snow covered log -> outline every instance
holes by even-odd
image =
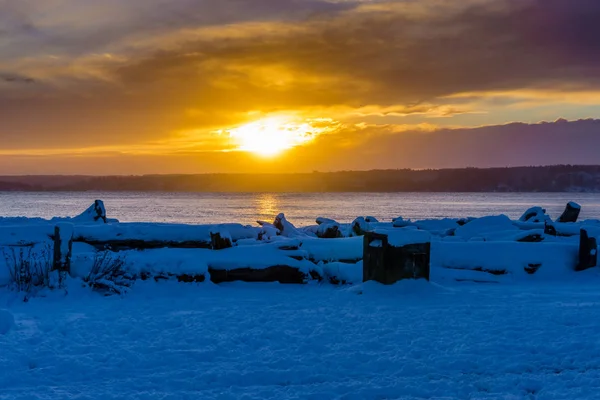
[[[334,220],[329,218],[323,217],[317,217],[316,220],[317,225],[337,223],[338,222]]]
[[[363,259],[363,237],[352,237],[350,238],[339,238],[326,240],[314,238],[305,238],[300,240],[299,247],[302,251],[306,252],[308,260],[314,263],[325,262],[336,262],[355,263]]]
[[[325,239],[331,239],[338,238],[342,237],[342,233],[340,231],[340,225],[336,221],[332,223],[323,223],[318,226],[317,233],[317,237]]]
[[[368,222],[362,217],[357,217],[352,223],[352,231],[354,235],[359,236],[363,236],[370,228],[370,226]]]
[[[561,216],[557,220],[557,222],[562,223],[572,223],[577,222],[581,209],[580,205],[574,202],[569,202]]]
[[[546,210],[542,207],[536,206],[537,207],[532,207],[525,211],[523,215],[519,218],[519,222],[543,223],[549,221],[550,221],[550,217],[546,214]]]
[[[397,229],[392,231],[377,230],[373,232],[367,232],[364,237],[363,258],[363,281],[373,280],[385,284],[391,284],[404,279],[425,279],[429,280],[430,272],[431,236],[428,232],[414,229]]]
[[[581,224],[579,223],[567,223],[551,222],[547,222],[544,227],[544,233],[547,235],[562,237],[568,237],[577,236],[580,234]]]
[[[73,222],[98,222],[105,223],[107,222],[106,211],[104,204],[102,200],[96,200],[93,204],[81,214],[73,218]]]
[[[285,217],[284,213],[279,213],[276,217],[273,224],[279,231],[282,236],[291,237],[301,237],[308,235],[297,228],[290,222]]]
[[[484,242],[457,242],[435,241],[432,245],[431,253],[432,279],[439,280],[448,278],[452,280],[484,282],[501,282],[505,280],[515,280],[534,274],[538,278],[553,280],[560,280],[572,272],[578,257],[578,243],[565,242],[529,243],[504,241]]]
[[[250,282],[277,282],[285,284],[304,284],[308,278],[307,274],[296,268],[290,266],[282,265],[280,266],[274,266],[261,269],[246,268],[224,269],[214,269],[209,267],[210,280],[214,283],[220,283],[237,281]]]
[[[311,279],[321,279],[321,269],[314,263],[307,260],[308,252],[298,249],[299,241],[287,239],[283,242],[261,243],[225,248],[220,250],[204,249],[167,248],[140,250],[127,250],[120,252],[116,256],[124,260],[124,269],[133,276],[146,280],[152,278],[157,281],[175,279],[181,282],[201,282],[209,278],[214,282],[228,282],[234,280],[259,282],[303,283]],[[75,243],[75,255],[73,263],[73,276],[86,277],[93,266],[95,252],[94,247],[83,243]],[[296,247],[289,243],[295,241]]]
[[[244,226],[240,224],[194,225],[154,223],[119,223],[117,224],[85,225],[76,227],[74,241],[86,243],[92,245],[98,249],[104,249],[109,248],[116,251],[135,249],[139,250],[165,248],[181,248],[186,249],[199,248],[212,249],[213,245],[211,233],[221,232],[221,237],[229,237],[232,243],[242,239],[258,239],[263,229],[258,227]]]
[[[517,233],[520,229],[505,215],[497,215],[483,217],[470,221],[464,225],[455,229],[454,234],[455,236],[460,237],[466,240],[479,239],[487,240],[487,238],[497,236],[501,233],[500,236],[504,236]]]

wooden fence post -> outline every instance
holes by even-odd
[[[598,245],[597,241],[595,237],[590,237],[586,229],[582,228],[580,232],[579,261],[575,268],[575,271],[582,271],[596,266],[598,259]]]
[[[73,231],[73,225],[68,223],[60,223],[55,226],[54,235],[54,246],[53,263],[50,282],[50,286],[53,288],[64,288],[66,280],[66,276],[70,271],[70,266],[72,253]]]

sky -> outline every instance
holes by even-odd
[[[592,0],[201,0],[0,0],[0,174],[133,174],[235,172],[296,172],[409,168],[485,167],[558,164],[600,164],[600,97],[600,1]]]

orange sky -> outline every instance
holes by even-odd
[[[112,174],[297,171],[385,168],[413,168],[570,163],[600,163],[598,152],[590,151],[590,144],[598,141],[598,125],[592,121],[537,125],[539,121],[574,120],[600,116],[599,66],[600,50],[598,43],[600,6],[595,0],[562,1],[558,0],[375,1],[341,0],[170,0],[105,0],[3,0],[0,9],[0,174]],[[526,146],[534,146],[531,157],[521,151]],[[570,140],[576,130],[578,141]]]

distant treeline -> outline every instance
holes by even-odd
[[[319,172],[294,174],[208,174],[186,175],[105,176],[12,176],[0,177],[0,190],[9,191],[156,191],[183,192],[552,192],[573,191],[600,192],[600,166],[583,166],[560,165],[556,166],[497,168],[482,169],[474,168],[431,170],[388,170],[350,171],[323,173]]]

